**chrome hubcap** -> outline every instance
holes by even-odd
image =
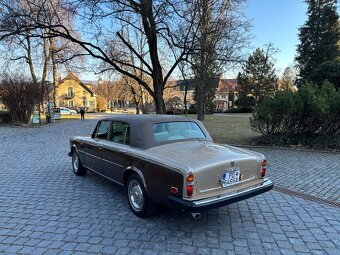
[[[135,211],[140,211],[142,210],[144,201],[143,196],[143,192],[139,184],[136,180],[134,180],[134,179],[130,181],[128,188],[128,195],[129,201],[131,205]]]
[[[75,153],[73,155],[73,167],[75,172],[77,172],[78,171],[79,163],[78,155]]]

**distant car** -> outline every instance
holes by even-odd
[[[273,182],[265,178],[266,170],[266,160],[263,154],[226,145],[215,144],[201,122],[193,119],[170,115],[118,115],[111,118],[100,120],[97,124],[92,135],[88,137],[71,137],[69,156],[72,156],[72,162],[73,170],[76,175],[85,175],[88,169],[126,188],[129,205],[133,213],[140,217],[151,216],[155,211],[157,204],[175,208],[185,211],[191,212],[194,218],[199,218],[201,211],[222,206],[252,197],[265,192],[273,188]]]
[[[65,107],[60,107],[60,114],[65,115],[72,115],[77,113],[76,111]]]

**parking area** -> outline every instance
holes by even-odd
[[[137,218],[129,210],[124,191],[103,178],[91,173],[84,177],[78,177],[73,174],[70,159],[67,155],[69,148],[69,137],[75,135],[90,135],[100,115],[94,115],[89,119],[72,121],[35,128],[0,127],[0,254],[237,254],[340,254],[340,208],[310,201],[274,190],[250,199],[203,213],[200,220],[195,220],[188,214],[163,208],[156,216],[146,219]],[[340,202],[340,154],[259,148],[254,149],[267,155],[269,176],[275,181],[276,185],[314,196]]]

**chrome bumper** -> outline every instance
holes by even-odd
[[[195,212],[199,212],[210,209],[219,207],[240,201],[261,194],[270,190],[273,188],[274,183],[268,179],[265,179],[263,183],[251,186],[244,189],[233,192],[227,193],[217,196],[199,200],[194,201],[190,201],[171,195],[169,197],[169,202],[174,208],[181,209],[186,211]]]

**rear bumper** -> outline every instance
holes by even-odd
[[[170,203],[174,208],[184,210],[190,212],[199,212],[219,207],[223,206],[243,200],[261,194],[270,190],[273,188],[274,183],[267,178],[262,184],[252,186],[248,188],[241,190],[236,193],[227,193],[222,195],[194,201],[190,201],[171,195],[168,198]]]

